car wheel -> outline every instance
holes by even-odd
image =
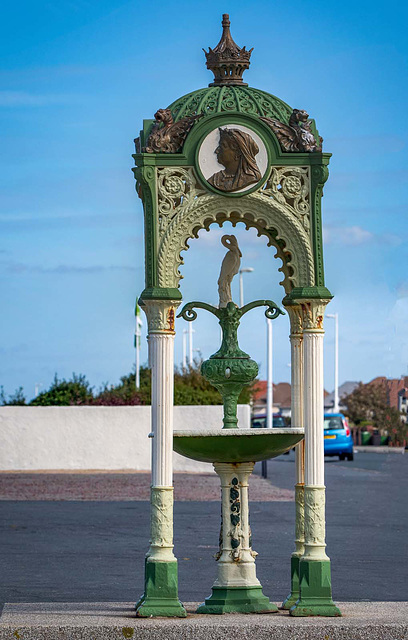
[[[354,459],[354,455],[352,451],[351,453],[347,454],[347,457],[348,461],[353,461]]]
[[[340,461],[344,461],[345,459],[345,454],[343,453],[341,454],[339,454],[339,459]]]

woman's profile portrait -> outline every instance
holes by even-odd
[[[216,154],[218,163],[226,168],[215,173],[207,180],[211,185],[222,191],[231,192],[237,191],[257,182],[261,179],[262,175],[256,162],[255,157],[259,152],[258,146],[251,136],[247,133],[238,129],[225,129],[219,128],[219,143],[214,152]]]

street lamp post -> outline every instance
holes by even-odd
[[[333,314],[326,314],[326,317],[330,318],[335,320],[335,376],[334,403],[333,412],[338,414],[339,410],[339,396],[338,373],[338,314],[337,312]]]
[[[267,326],[267,417],[266,424],[267,428],[273,428],[273,379],[272,368],[273,362],[272,347],[273,341],[272,324],[272,320],[266,318]]]
[[[266,318],[267,326],[267,422],[266,426],[271,429],[273,425],[273,393],[272,370],[272,321]],[[249,267],[247,268],[243,268],[239,270],[239,282],[240,304],[241,309],[244,305],[243,280],[243,273],[249,273],[254,271],[254,268]],[[263,478],[267,478],[267,461],[263,460],[261,463],[261,474]]]
[[[239,289],[240,307],[244,307],[244,303],[243,282],[243,273],[249,273],[254,271],[254,268],[249,267],[247,268],[243,268],[239,270]]]
[[[183,348],[182,364],[183,372],[186,372],[187,368],[187,339],[188,329],[183,329],[182,340],[183,340],[182,344]]]
[[[189,362],[189,366],[192,367],[193,365],[193,332],[195,332],[192,327],[192,323],[190,321],[188,329],[188,338],[189,356],[188,355]]]

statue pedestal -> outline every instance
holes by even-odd
[[[255,559],[257,554],[252,549],[251,533],[249,523],[248,490],[248,480],[254,466],[252,461],[242,463],[214,463],[214,468],[221,480],[222,498],[222,516],[220,538],[220,550],[217,554],[218,570],[218,576],[212,588],[212,595],[207,598],[203,604],[198,607],[197,613],[216,614],[239,612],[243,613],[272,612],[279,610],[262,592],[262,587],[256,576]]]

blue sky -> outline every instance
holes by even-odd
[[[407,101],[407,7],[399,2],[352,2],[294,1],[289,3],[226,1],[156,3],[82,0],[40,2],[24,1],[3,8],[1,31],[0,112],[2,136],[0,214],[1,227],[0,268],[2,303],[0,342],[0,382],[9,394],[22,384],[29,399],[34,395],[35,382],[48,386],[55,372],[67,378],[74,372],[86,374],[92,384],[113,383],[133,368],[134,301],[143,286],[143,230],[141,205],[135,194],[132,171],[133,138],[137,136],[143,120],[178,97],[211,82],[201,47],[215,46],[219,39],[221,14],[230,12],[232,36],[240,46],[254,47],[251,66],[244,76],[249,84],[279,96],[293,107],[306,109],[316,120],[326,151],[333,152],[324,198],[324,220],[326,283],[335,296],[327,312],[340,314],[340,380],[369,380],[378,375],[397,377],[408,373],[407,168],[407,135],[404,112]],[[190,243],[183,269],[182,293],[186,301],[199,298],[216,304],[216,281],[224,251],[218,242],[222,231],[217,228]],[[272,296],[279,304],[283,295],[276,262],[264,239],[237,227],[236,231],[244,256],[242,266],[252,266],[255,272],[245,275],[245,300]],[[254,311],[242,321],[241,344],[261,365],[261,376],[265,375],[265,335],[262,311]],[[290,380],[287,318],[274,324],[274,381]],[[202,313],[196,324],[195,345],[206,357],[216,350],[219,334],[213,320]],[[333,389],[333,321],[326,320],[325,387]],[[181,362],[181,331],[186,324],[179,320],[175,361]],[[142,362],[148,352],[143,339]]]

